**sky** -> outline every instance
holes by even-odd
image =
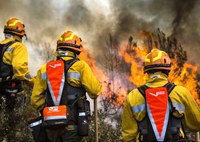
[[[3,28],[4,23],[11,17],[16,17],[23,21],[26,27],[26,32],[29,40],[24,40],[24,44],[27,46],[29,53],[29,64],[31,72],[35,74],[44,61],[41,57],[40,53],[36,52],[36,48],[42,49],[44,44],[49,44],[53,50],[56,46],[56,42],[60,35],[66,30],[71,30],[81,37],[84,43],[84,48],[90,50],[92,54],[97,61],[100,61],[102,56],[105,52],[107,44],[106,43],[109,39],[109,35],[112,35],[118,42],[125,41],[132,35],[136,39],[139,31],[143,30],[148,31],[153,31],[159,27],[167,36],[176,36],[188,54],[188,62],[195,64],[200,64],[198,63],[200,52],[200,20],[199,16],[200,10],[200,1],[196,0],[5,0],[0,0],[0,39],[4,39]]]

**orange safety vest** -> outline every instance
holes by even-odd
[[[60,102],[62,94],[65,81],[64,63],[62,60],[55,60],[57,61],[49,62],[48,62],[46,67],[47,73],[47,78],[48,88],[50,92],[51,97],[53,101],[54,105],[56,105],[56,106],[60,104]]]
[[[138,88],[139,92],[144,96],[146,103],[146,109],[147,113],[145,117],[142,121],[139,122],[140,137],[140,141],[145,142],[162,141],[170,141],[173,139],[171,138],[177,139],[178,131],[182,126],[181,125],[181,119],[176,118],[171,114],[175,111],[171,101],[169,97],[170,92],[172,91],[175,86],[174,84],[167,83],[165,86],[157,88],[150,88],[146,86],[145,85]]]

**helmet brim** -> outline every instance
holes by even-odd
[[[81,52],[81,49],[79,48],[68,46],[58,46],[57,49],[63,49],[61,48],[70,49]]]

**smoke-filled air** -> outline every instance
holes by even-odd
[[[172,58],[174,57],[174,62],[179,61],[175,66],[182,69],[181,71],[173,70],[170,78],[178,83],[188,82],[188,85],[185,83],[189,90],[196,89],[193,94],[194,98],[198,101],[198,89],[199,82],[196,78],[199,72],[200,38],[200,21],[199,17],[200,9],[200,1],[196,0],[119,0],[33,0],[0,0],[0,32],[1,30],[0,38],[4,38],[3,29],[4,23],[11,17],[16,17],[23,21],[25,25],[28,40],[24,39],[24,43],[27,47],[29,52],[29,66],[33,75],[35,75],[40,66],[52,57],[56,48],[56,42],[60,35],[66,30],[70,30],[82,37],[84,50],[80,57],[90,65],[98,78],[107,88],[104,96],[109,96],[109,91],[112,90],[112,93],[117,94],[116,100],[118,104],[122,104],[128,91],[142,84],[145,77],[143,74],[142,67],[143,58],[148,52],[151,47],[159,44],[161,49],[166,47],[165,51],[169,51]],[[179,78],[174,80],[177,75]]]

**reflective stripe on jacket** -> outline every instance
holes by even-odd
[[[126,142],[133,141],[137,141],[139,134],[137,121],[141,121],[145,116],[146,113],[145,102],[144,98],[137,89],[135,89],[129,93],[127,97],[127,99],[124,105],[123,113],[122,118],[122,133],[123,141]],[[179,117],[185,116],[183,120],[186,125],[190,130],[195,131],[200,131],[200,108],[195,101],[189,91],[185,88],[181,86],[176,86],[172,91],[170,95],[171,100],[173,104],[173,105],[178,111],[174,113],[174,116]],[[149,87],[160,87],[165,85],[168,81],[167,77],[166,75],[159,72],[156,73],[151,76],[157,76],[157,78],[149,78],[147,79],[145,84]]]
[[[67,76],[67,80],[69,84],[75,87],[81,87],[85,88],[86,91],[90,97],[90,98],[94,99],[97,98],[100,93],[102,89],[102,85],[101,84],[96,78],[90,68],[88,64],[84,61],[82,61],[80,60],[73,64],[69,69]],[[32,94],[31,98],[31,102],[34,108],[35,107],[37,109],[42,109],[44,106],[45,101],[45,97],[44,94],[47,88],[47,84],[46,79],[47,79],[46,70],[46,64],[45,64],[38,70],[36,79]],[[62,59],[67,61],[68,60],[72,59],[72,57],[62,57]],[[68,50],[68,55],[73,57],[73,53],[69,51]]]
[[[9,46],[5,52],[3,57],[3,61],[5,64],[12,65],[13,69],[13,79],[22,80],[26,80],[32,83],[33,85],[34,81],[34,79],[35,78],[31,77],[30,72],[28,68],[28,55],[27,48],[20,42],[16,42]],[[1,44],[5,44],[16,39],[12,38],[9,38],[11,39],[6,39],[1,42],[0,43]]]

